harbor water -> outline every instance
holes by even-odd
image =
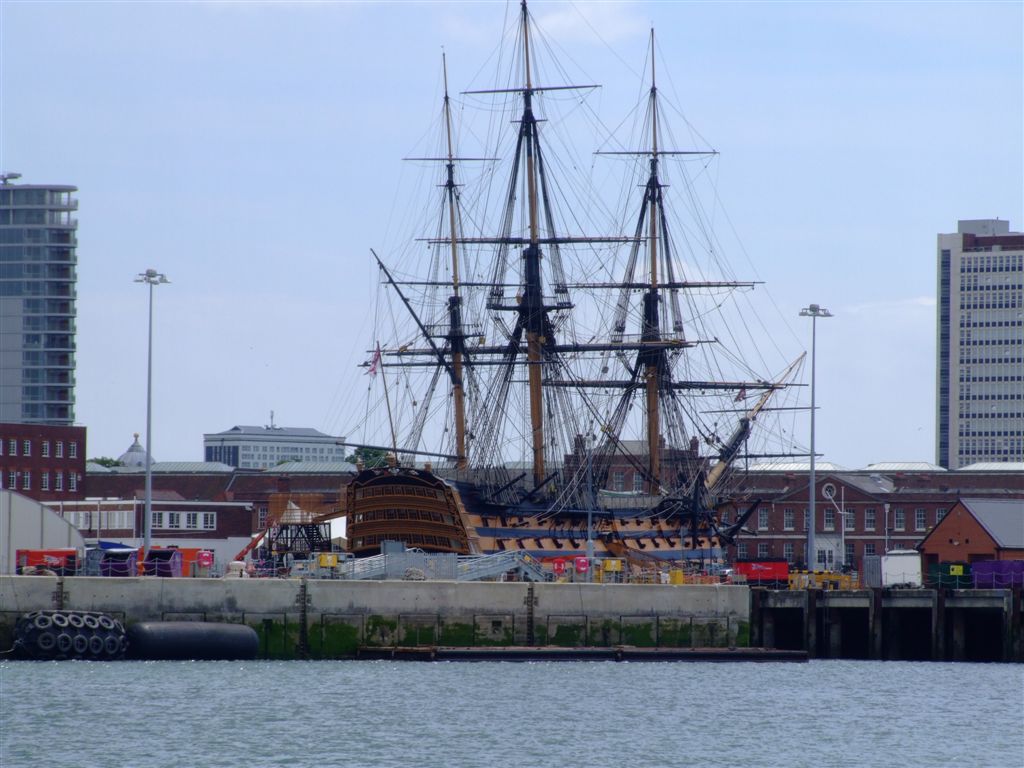
[[[819,661],[804,664],[752,663],[569,663],[261,662],[0,662],[0,764],[6,768],[49,766],[224,766],[252,768],[279,766],[588,766],[784,766],[788,768],[829,768],[833,766],[944,766],[1018,768],[1024,764],[1024,665]]]

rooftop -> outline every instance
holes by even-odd
[[[227,430],[217,433],[204,433],[204,439],[220,437],[243,436],[277,437],[292,438],[298,437],[306,438],[332,439],[342,441],[344,439],[331,436],[311,428],[301,428],[270,426],[237,425]]]

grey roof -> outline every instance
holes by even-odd
[[[189,462],[153,462],[152,469],[153,474],[162,473],[231,473],[235,471],[234,467],[218,462]],[[111,472],[126,474],[142,474],[145,470],[144,466],[111,467]]]
[[[826,473],[835,477],[844,484],[851,486],[865,493],[870,494],[890,493],[894,490],[894,485],[891,479],[878,474],[872,474],[868,475],[847,473]]]
[[[111,473],[114,471],[112,469],[103,465],[93,462],[86,462],[86,473]]]
[[[274,427],[264,426],[237,425],[223,432],[204,434],[204,438],[208,437],[229,436],[250,435],[292,437],[319,438],[340,439],[311,428]]]
[[[987,499],[965,498],[960,500],[1001,548],[1024,549],[1024,499]]]
[[[356,465],[346,462],[287,461],[269,468],[263,471],[275,473],[310,474],[332,474],[349,472],[353,473],[357,471]]]
[[[925,462],[914,462],[884,462],[874,463],[867,465],[866,470],[877,472],[945,472],[949,470],[938,465]]]
[[[970,471],[989,472],[1009,472],[1024,473],[1024,462],[980,462],[961,467],[959,471],[972,472]]]
[[[750,467],[750,471],[760,471],[765,472],[769,471],[780,472],[805,472],[809,471],[809,462],[761,462]],[[816,472],[820,473],[827,472],[843,472],[850,471],[846,467],[830,462],[816,462],[815,465]]]

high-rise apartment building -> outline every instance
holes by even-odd
[[[65,426],[74,424],[75,329],[76,307],[76,220],[72,214],[77,208],[74,186],[16,184],[12,182],[19,174],[0,175],[0,423],[26,423]]]
[[[980,462],[1024,462],[1024,233],[1010,231],[1009,221],[997,220],[959,220],[957,234],[938,234],[937,413],[937,464],[952,469]]]

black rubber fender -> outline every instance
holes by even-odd
[[[89,629],[94,630],[98,629],[100,625],[99,618],[94,614],[90,614],[83,615],[83,622],[85,627]]]
[[[79,629],[83,628],[85,624],[83,616],[77,613],[69,613],[67,615],[69,627]]]
[[[179,622],[140,622],[129,627],[127,631],[128,649],[128,658],[150,660],[250,660],[257,658],[259,643],[257,634],[254,628],[241,624],[203,622]]]
[[[66,654],[70,652],[74,644],[74,638],[69,632],[60,632],[57,636],[56,641],[57,651],[61,654]]]
[[[103,639],[104,647],[103,652],[105,657],[109,659],[115,659],[120,657],[123,653],[121,641],[123,638],[117,635],[108,635]]]
[[[51,630],[48,629],[41,632],[36,639],[36,647],[45,654],[49,654],[56,648],[57,642],[57,634]]]
[[[32,623],[38,630],[47,630],[53,625],[53,621],[50,615],[40,613],[32,619]]]
[[[105,630],[111,630],[115,629],[117,623],[114,619],[109,616],[103,614],[98,617],[99,626]]]
[[[102,657],[105,651],[105,640],[103,636],[97,634],[93,634],[88,639],[88,651],[91,656],[98,658]]]
[[[51,615],[51,619],[54,626],[61,628],[67,628],[70,622],[67,614],[60,612],[53,612]]]
[[[87,653],[89,649],[89,638],[82,634],[77,634],[73,636],[73,641],[72,645],[74,653],[79,656],[81,656]]]

